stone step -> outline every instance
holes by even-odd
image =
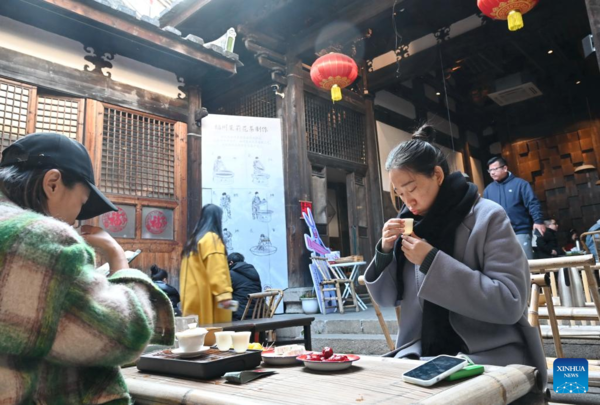
[[[318,335],[312,335],[312,347],[314,351],[320,351],[325,347],[331,347],[335,353],[373,355],[381,355],[390,351],[386,343],[384,335],[366,334],[320,334]]]
[[[327,319],[327,317],[320,317],[313,322],[311,328],[313,335],[322,334],[365,334],[370,335],[374,334],[378,335],[383,334],[379,321],[376,319]],[[391,335],[395,337],[398,331],[397,321],[393,320],[388,320],[386,323]]]

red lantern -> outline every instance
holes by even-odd
[[[346,87],[353,83],[358,75],[358,67],[353,59],[343,54],[337,53],[330,53],[317,59],[313,64],[310,71],[310,75],[312,80],[317,86],[326,90],[331,90],[332,99],[334,102],[342,99],[341,89]]]
[[[509,30],[515,31],[524,27],[522,15],[527,13],[536,6],[539,0],[478,0],[477,4],[479,8],[484,14],[490,18],[500,20],[508,20]]]

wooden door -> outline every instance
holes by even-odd
[[[108,213],[91,221],[94,225],[101,226],[114,236],[125,250],[141,249],[142,253],[131,266],[149,272],[151,265],[156,264],[170,273],[170,283],[178,287],[180,255],[186,237],[187,150],[186,138],[187,126],[183,123],[88,99],[86,109],[86,120],[85,143],[92,156],[98,187],[120,208],[118,213]]]

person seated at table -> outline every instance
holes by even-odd
[[[198,315],[200,325],[232,321],[232,313],[228,309],[231,304],[233,291],[223,238],[222,225],[223,209],[213,204],[207,204],[202,208],[201,216],[188,240],[183,248],[180,281],[181,303],[183,316]]]
[[[527,260],[504,209],[496,203],[479,197],[477,187],[467,182],[460,172],[450,173],[448,162],[443,152],[433,144],[434,129],[426,124],[414,134],[412,140],[401,143],[390,152],[385,165],[394,190],[404,204],[397,218],[389,219],[383,227],[381,240],[377,243],[374,264],[365,271],[366,284],[375,301],[383,307],[402,306],[402,315],[395,350],[387,355],[399,358],[425,358],[444,354],[449,355],[466,354],[474,363],[495,365],[522,364],[538,367],[541,376],[540,385],[546,381],[546,363],[538,331],[529,325],[527,318],[528,293],[530,285],[530,274]],[[414,219],[413,234],[403,236],[406,219]]]
[[[128,404],[131,398],[118,367],[137,359],[149,343],[172,345],[174,337],[173,314],[169,300],[142,271],[130,269],[124,251],[110,235],[99,227],[83,225],[80,234],[71,226],[78,220],[89,219],[117,209],[95,186],[93,168],[89,155],[83,145],[63,135],[52,133],[35,133],[22,138],[3,150],[0,166],[0,404]],[[94,268],[95,249],[102,253],[109,263],[109,278]]]
[[[536,259],[549,258],[556,257],[564,255],[563,251],[559,247],[557,235],[558,228],[558,224],[555,219],[543,220],[546,227],[546,231],[542,236],[537,229],[534,234],[537,238]]]
[[[168,284],[167,283],[168,274],[166,270],[160,268],[155,264],[151,266],[151,277],[153,281],[167,296],[171,302],[175,316],[181,316],[181,312],[178,307],[180,300],[180,295],[176,288]]]
[[[261,292],[262,286],[259,274],[253,265],[246,263],[243,255],[239,253],[230,253],[227,258],[229,265],[233,291],[233,299],[239,302],[239,306],[237,311],[233,313],[232,318],[234,321],[241,320],[243,314],[248,302],[248,295]],[[254,301],[249,308],[247,314],[251,316],[255,306]]]
[[[592,240],[592,236],[596,239],[600,239],[600,234],[595,234],[597,235],[590,235],[586,236],[585,242],[590,252],[590,253],[594,255],[596,261],[598,262],[598,253],[596,250],[596,246],[593,239]],[[593,232],[600,231],[600,220],[599,220],[586,232]]]
[[[563,248],[564,253],[571,251],[579,245],[578,241],[579,239],[579,233],[574,229],[570,229],[569,232],[568,241]]]

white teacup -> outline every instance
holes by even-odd
[[[412,218],[405,218],[404,220],[403,218],[404,224],[404,235],[409,235],[413,233],[413,229],[414,219]]]
[[[182,332],[178,332],[174,335],[176,335],[179,345],[180,349],[184,352],[196,352],[202,349],[204,343],[205,337],[208,332],[205,328],[191,328]]]
[[[237,332],[232,335],[234,351],[237,353],[242,353],[247,351],[250,340],[251,332],[247,331],[245,332]]]
[[[215,332],[216,345],[217,345],[218,350],[222,351],[226,351],[230,350],[230,349],[233,344],[232,336],[236,333],[235,332],[229,331],[224,331],[220,332]]]

